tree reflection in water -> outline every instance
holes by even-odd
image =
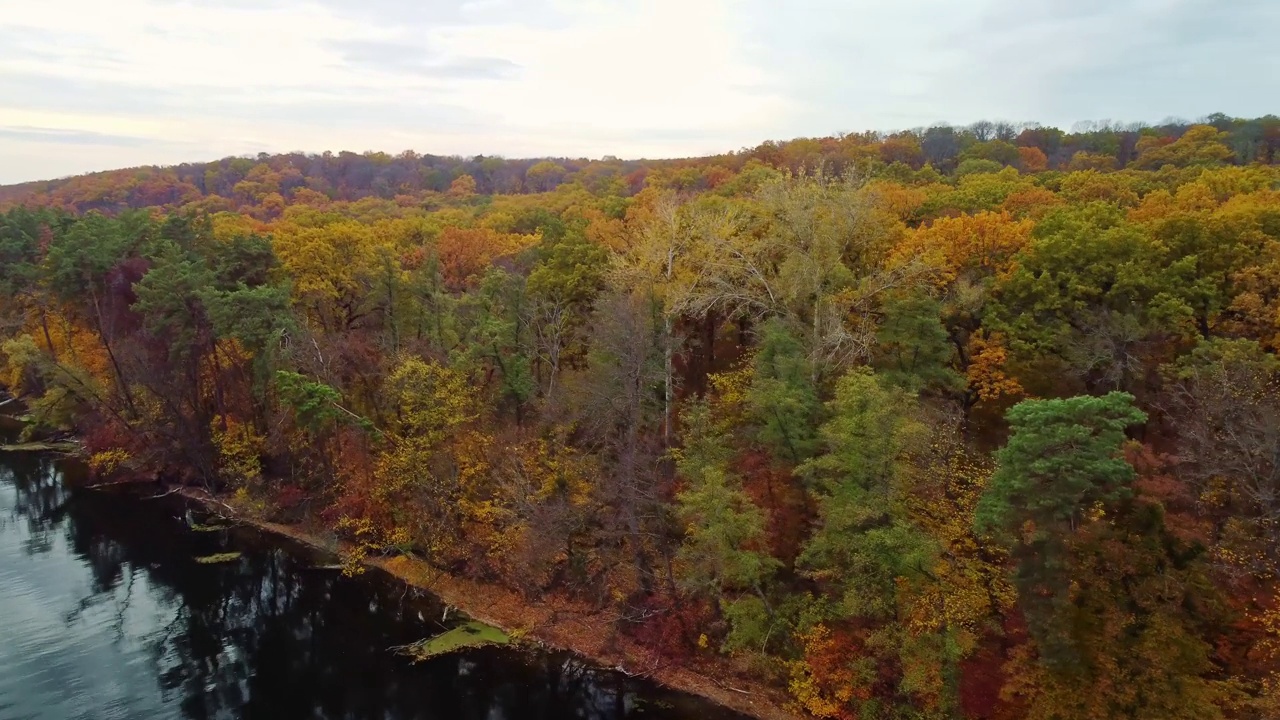
[[[27,644],[49,657],[24,659],[44,667],[68,667],[73,680],[65,687],[127,686],[115,717],[252,718],[374,718],[509,719],[671,717],[728,718],[734,715],[694,699],[665,692],[615,673],[593,669],[570,655],[489,648],[412,664],[386,649],[440,630],[441,606],[380,575],[348,579],[331,570],[317,569],[315,555],[246,530],[195,533],[187,528],[183,506],[173,498],[155,499],[65,488],[54,461],[41,456],[0,456],[0,512],[0,548],[15,547],[17,572],[23,572],[21,557],[66,554],[68,567],[84,576],[71,584],[89,590],[72,599],[50,592],[47,610],[66,643],[30,636]],[[38,698],[39,687],[4,682],[5,666],[0,661],[0,706],[44,708],[39,717],[112,716],[94,705],[108,700],[87,690],[79,696],[67,689]],[[208,565],[195,562],[196,557],[231,551],[243,553],[237,561]],[[113,658],[91,665],[77,656]],[[22,627],[15,628],[18,643],[24,642]],[[6,615],[0,594],[0,619]]]

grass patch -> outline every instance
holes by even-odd
[[[207,556],[198,557],[194,558],[196,562],[202,564],[213,564],[224,563],[238,560],[241,556],[241,552],[229,552],[225,553],[219,553]]]
[[[491,645],[505,645],[511,643],[511,638],[500,629],[477,621],[470,621],[442,634],[407,645],[397,647],[393,649],[412,658],[416,663],[425,660],[461,650],[473,649]]]

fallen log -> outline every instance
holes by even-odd
[[[31,442],[0,445],[0,452],[52,452],[73,453],[79,451],[80,446],[73,442],[56,441],[54,442]]]

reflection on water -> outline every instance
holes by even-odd
[[[63,718],[423,718],[487,720],[537,718],[729,718],[733,715],[695,699],[664,692],[611,672],[595,671],[570,656],[491,649],[444,657],[414,665],[386,650],[439,630],[440,607],[382,577],[343,578],[333,570],[317,569],[315,557],[250,532],[193,532],[187,528],[179,503],[66,489],[53,462],[44,457],[0,455],[0,720]],[[242,551],[239,561],[202,566],[192,558],[228,551]]]

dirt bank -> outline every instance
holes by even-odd
[[[805,717],[787,710],[785,693],[741,677],[723,660],[704,660],[695,665],[669,663],[614,630],[615,616],[555,596],[532,601],[502,586],[452,576],[413,556],[386,557],[368,558],[364,564],[383,570],[414,587],[424,589],[471,617],[528,640],[581,655],[599,665],[647,678],[672,689],[697,695],[760,720],[801,720]],[[221,500],[195,488],[181,488],[174,491],[244,523],[325,551],[333,549],[332,543],[304,527],[263,521],[239,514]]]

